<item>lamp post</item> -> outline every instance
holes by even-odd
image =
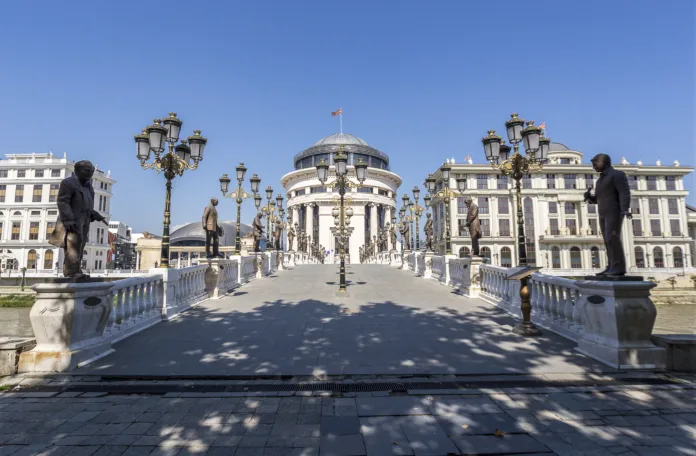
[[[419,220],[422,215],[424,208],[418,204],[420,190],[418,186],[414,186],[412,190],[413,196],[414,196],[415,204],[410,206],[411,213],[414,213],[415,219],[415,250],[418,251],[420,250]]]
[[[318,165],[316,165],[318,180],[327,187],[337,187],[339,192],[340,202],[340,208],[334,208],[332,212],[335,218],[335,223],[339,240],[340,252],[340,270],[339,293],[346,293],[345,262],[345,245],[347,237],[346,221],[353,213],[353,209],[349,207],[346,211],[344,199],[347,188],[359,186],[366,180],[367,165],[362,159],[354,165],[355,170],[358,183],[351,182],[347,175],[347,164],[348,158],[344,151],[344,145],[340,145],[339,150],[334,157],[336,178],[332,183],[326,184],[328,177],[329,165],[322,159]]]
[[[511,148],[503,143],[501,136],[495,135],[495,130],[489,130],[487,136],[481,139],[487,160],[504,175],[512,177],[515,181],[517,216],[517,224],[518,266],[528,267],[527,261],[522,200],[521,195],[521,181],[524,175],[541,169],[548,158],[550,139],[541,136],[541,128],[534,125],[533,121],[526,122],[513,112],[510,119],[505,122],[507,136],[514,149],[511,157],[510,154]],[[531,321],[531,312],[530,293],[528,287],[528,275],[520,278],[521,284],[520,292],[523,321],[512,330],[517,334],[528,336],[539,336],[541,332]],[[524,142],[525,154],[524,156],[519,153],[519,142]]]
[[[400,232],[401,242],[401,254],[403,254],[404,248],[404,238],[402,229],[403,229],[405,223],[406,223],[404,219],[405,215],[405,209],[402,205],[402,207],[399,211],[399,216],[400,222],[399,220],[398,227]]]
[[[267,202],[265,206],[261,208],[261,212],[267,217],[266,224],[266,231],[267,245],[270,238],[270,231],[271,227],[272,217],[274,215],[276,202],[272,200],[273,196],[273,190],[271,186],[268,186],[265,191],[266,193]],[[266,246],[266,250],[268,250],[268,246]]]
[[[440,169],[440,171],[442,176],[443,186],[442,190],[435,192],[436,185],[436,179],[432,174],[427,177],[425,181],[425,185],[432,198],[432,202],[444,202],[445,206],[445,254],[448,255],[452,254],[451,247],[451,222],[450,201],[462,195],[461,193],[450,188],[451,165],[447,164],[443,164]]]
[[[142,133],[134,136],[138,159],[143,169],[153,169],[158,173],[163,172],[166,179],[165,203],[160,265],[161,268],[169,268],[169,261],[171,209],[171,196],[172,180],[177,176],[183,176],[185,170],[195,170],[202,159],[208,139],[203,137],[200,130],[194,130],[194,134],[186,139],[179,141],[179,136],[183,123],[172,111],[166,119],[155,119],[152,125],[143,129]],[[152,153],[154,153],[154,158],[152,162],[148,163]],[[165,154],[165,143],[167,143],[168,150]]]
[[[242,162],[236,168],[236,177],[238,184],[236,189],[229,193],[228,193],[231,180],[226,173],[219,180],[223,196],[235,200],[237,204],[236,232],[235,243],[235,255],[241,255],[241,239],[240,235],[241,221],[241,205],[244,199],[252,197],[243,189],[242,184],[244,180],[247,169]],[[255,173],[250,179],[252,195],[257,195],[259,186],[261,180]]]

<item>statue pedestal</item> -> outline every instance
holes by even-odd
[[[426,252],[422,254],[425,258],[424,265],[425,263],[425,270],[421,271],[423,278],[432,278],[432,258],[435,254],[431,251],[426,251]]]
[[[258,279],[263,278],[265,274],[265,254],[262,252],[256,252],[255,255],[255,278]]]
[[[398,251],[394,249],[390,251],[390,266],[395,267],[400,267],[401,265],[401,256]]]
[[[480,268],[483,263],[483,258],[478,256],[471,256],[473,257],[463,258],[465,270],[463,276],[462,285],[460,290],[464,296],[472,298],[478,298],[481,290],[481,285]]]
[[[19,373],[42,372],[63,372],[71,370],[113,353],[110,341],[105,341],[102,336],[110,314],[114,309],[108,295],[113,283],[100,282],[47,283],[34,285],[32,289],[37,292],[37,299],[30,312],[30,319],[37,343],[36,347],[29,351],[21,353],[19,360]]]
[[[650,340],[657,312],[654,304],[650,298],[650,291],[656,284],[644,281],[635,281],[587,280],[577,282],[580,298],[578,304],[584,325],[584,332],[576,350],[616,369],[657,369],[666,367],[666,349],[655,346]]]
[[[295,259],[295,252],[291,250],[287,252],[287,257],[288,259],[287,266],[291,268],[296,266]]]
[[[240,283],[238,275],[238,271],[235,278],[232,274],[231,261],[223,259],[208,259],[208,268],[205,273],[205,278],[206,290],[210,299],[219,299],[226,295]],[[241,270],[238,266],[237,270]]]
[[[401,264],[401,269],[404,270],[409,270],[409,259],[410,251],[406,249],[405,248],[401,254],[402,263]]]

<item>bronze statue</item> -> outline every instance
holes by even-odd
[[[405,249],[406,250],[410,250],[410,223],[403,223],[401,231],[401,233],[404,239]]]
[[[396,230],[396,226],[394,225],[392,225],[390,230],[390,234],[392,246],[392,250],[396,250],[397,238]]]
[[[263,216],[263,213],[259,212],[255,218],[253,222],[253,227],[252,225],[253,230],[254,244],[254,252],[260,252],[260,242],[263,236],[264,232],[264,225],[262,220]]]
[[[590,188],[583,194],[586,202],[598,205],[599,223],[608,257],[607,268],[603,271],[597,274],[612,277],[620,277],[625,275],[626,271],[625,259],[621,236],[621,230],[624,218],[631,219],[630,204],[631,195],[628,180],[624,172],[617,170],[611,166],[611,158],[605,154],[598,154],[591,160],[593,167],[600,175],[596,184],[595,194],[593,196]]]
[[[479,240],[482,236],[478,212],[478,206],[474,203],[470,197],[465,197],[465,204],[468,208],[466,224],[465,226],[469,229],[472,242],[472,256],[480,256]]]
[[[63,267],[63,273],[65,277],[77,280],[90,278],[82,272],[82,259],[85,245],[88,239],[90,222],[99,220],[108,226],[107,220],[94,209],[94,190],[91,184],[91,180],[96,168],[90,161],[83,160],[74,164],[74,175],[61,181],[57,198],[57,204],[59,216],[55,229],[49,239],[49,243],[59,248],[65,249],[65,255]]]
[[[295,237],[295,231],[294,227],[290,224],[288,231],[287,238],[288,236],[288,249],[289,251],[293,251],[293,245]]]
[[[431,217],[432,213],[427,213],[426,217],[427,217],[426,223],[424,227],[424,231],[426,235],[426,251],[433,251],[432,245],[433,233],[433,222]]]
[[[280,241],[282,228],[280,223],[276,223],[274,228],[273,239],[273,245],[275,250],[280,251]]]
[[[206,233],[205,250],[207,258],[219,257],[223,256],[219,252],[219,237],[224,234],[222,227],[218,225],[218,214],[216,208],[218,202],[217,198],[211,198],[210,203],[205,209],[202,218],[202,226]],[[212,254],[211,251],[211,244],[212,246]]]
[[[373,234],[372,252],[372,256],[376,256],[377,253],[379,248],[378,243],[378,239],[376,233],[374,236]]]

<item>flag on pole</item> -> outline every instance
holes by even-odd
[[[333,112],[332,111],[332,116],[340,115],[342,114],[342,110],[340,107],[337,111]]]

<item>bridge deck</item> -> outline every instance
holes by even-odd
[[[608,368],[574,351],[572,342],[548,332],[540,338],[522,338],[509,331],[515,320],[494,306],[454,294],[451,289],[435,282],[413,277],[413,273],[376,265],[353,265],[348,267],[349,297],[336,298],[338,275],[335,265],[301,266],[243,286],[232,295],[217,301],[207,301],[169,322],[160,324],[115,345],[116,352],[79,371],[88,374],[153,375],[308,375],[320,373],[331,375],[360,374],[485,374],[610,372]]]

